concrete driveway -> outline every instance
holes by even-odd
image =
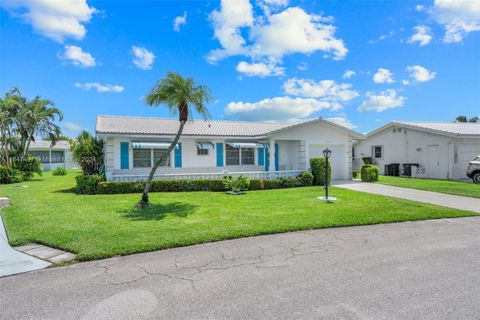
[[[116,319],[400,319],[480,319],[480,217],[473,217],[318,230],[254,237],[134,255],[78,264],[66,267],[43,270],[0,279],[0,307],[2,319]]]
[[[480,199],[478,198],[467,197],[427,191],[415,189],[392,186],[375,183],[367,183],[359,181],[344,180],[344,181],[339,180],[337,181],[333,181],[332,185],[338,187],[356,191],[364,192],[388,196],[432,204],[451,208],[480,213]]]

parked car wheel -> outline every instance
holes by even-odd
[[[476,172],[476,174],[475,172],[472,178],[473,182],[477,184],[480,184],[480,172]]]

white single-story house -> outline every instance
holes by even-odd
[[[78,167],[72,158],[70,147],[70,143],[67,141],[60,140],[62,141],[57,141],[54,146],[50,141],[39,141],[31,142],[28,150],[28,154],[37,157],[41,161],[43,170],[48,171],[52,170],[58,167],[61,167],[67,169],[73,169]]]
[[[226,175],[234,176],[242,174],[252,178],[262,178],[266,179],[295,176],[301,172],[309,169],[309,158],[322,156],[322,151],[328,147],[332,150],[331,162],[333,179],[352,179],[352,140],[364,139],[363,135],[334,123],[318,118],[294,122],[272,123],[206,120],[193,120],[187,122],[180,140],[163,165],[157,171],[155,179],[170,179],[221,178]],[[153,163],[165,152],[179,128],[179,121],[175,119],[98,115],[96,121],[96,135],[105,141],[105,165],[106,179],[112,181],[143,180],[147,178]]]
[[[371,157],[380,168],[381,173],[384,173],[385,165],[394,163],[401,164],[419,164],[412,168],[412,176],[439,179],[465,179],[468,162],[480,154],[480,123],[434,122],[414,122],[394,121],[367,134],[367,138],[354,144],[354,167],[357,171],[363,163],[361,159],[365,157]]]

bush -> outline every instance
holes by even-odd
[[[65,168],[62,167],[59,167],[55,168],[52,172],[52,174],[55,176],[63,176],[67,174],[67,172]]]
[[[221,180],[153,180],[150,192],[181,192],[210,191],[215,192],[228,190],[225,184],[226,179],[232,180],[230,176],[225,179]],[[253,179],[249,180],[249,187],[243,186],[241,190],[260,190],[286,188],[305,186],[310,186],[314,177],[310,173],[306,172],[295,178],[285,178],[274,180]],[[136,182],[132,181],[124,182],[110,182],[98,182],[94,188],[96,194],[113,194],[142,193],[145,182]]]
[[[299,174],[298,178],[301,182],[303,186],[310,186],[313,184],[314,176],[309,172],[306,171]]]
[[[103,176],[99,175],[85,175],[81,174],[83,175],[79,175],[76,177],[77,187],[77,192],[81,194],[93,194],[97,193],[97,188],[99,183],[103,180]]]
[[[21,172],[22,178],[22,180],[30,180],[33,176],[35,172],[39,175],[43,174],[42,173],[42,165],[39,159],[35,157],[31,156],[22,157],[24,156],[17,158],[16,158],[14,162],[14,168]]]
[[[354,170],[352,172],[352,177],[353,179],[357,179],[359,175],[359,172]]]
[[[0,184],[8,184],[22,182],[23,178],[22,172],[16,169],[9,167],[5,165],[0,165]]]
[[[96,138],[92,136],[87,132],[83,130],[76,138],[73,144],[72,149],[72,156],[75,161],[80,165],[84,175],[94,175],[101,174],[104,163],[104,155],[103,151],[104,147],[104,141],[100,139]]]
[[[230,177],[226,179],[223,180],[224,186],[225,184],[225,189],[229,190],[235,193],[238,193],[249,189],[250,183],[249,179],[242,175],[241,175],[236,178],[231,179],[233,178]]]
[[[325,185],[325,172],[326,162],[325,158],[321,157],[317,157],[319,158],[311,158],[310,161],[310,165],[314,179],[313,180],[313,185]],[[328,172],[328,181],[330,185],[331,179],[331,166],[329,161]]]
[[[371,165],[363,165],[361,169],[361,180],[365,182],[373,182],[378,181],[379,170],[377,166]]]

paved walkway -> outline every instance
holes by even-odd
[[[358,181],[333,181],[334,186],[351,190],[388,196],[427,203],[452,208],[480,213],[480,199],[476,198],[459,196],[427,191],[420,190],[373,183],[366,183]]]
[[[0,277],[21,273],[45,268],[51,265],[49,262],[42,260],[21,252],[17,251],[10,247],[6,233],[3,224],[2,218],[0,216]]]
[[[78,319],[82,320],[167,319],[338,319],[358,320],[383,319],[461,320],[480,319],[480,235],[480,217],[445,219],[354,227],[323,229],[239,239],[114,258],[77,264],[59,268],[52,268],[0,279],[0,307],[2,319]]]

